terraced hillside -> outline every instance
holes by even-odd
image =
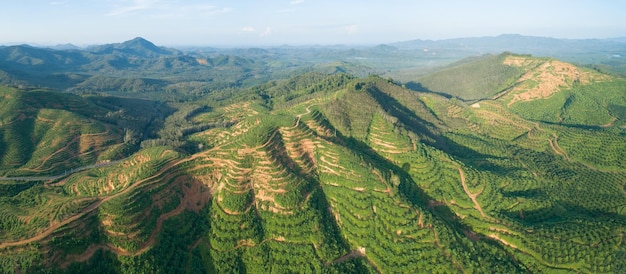
[[[14,195],[2,197],[2,211],[0,261],[4,271],[104,272],[329,272],[333,273],[418,272],[470,273],[563,272],[623,272],[626,247],[622,244],[626,219],[626,168],[623,163],[626,140],[621,117],[613,113],[626,105],[615,99],[611,105],[600,105],[596,112],[606,111],[616,119],[610,124],[585,124],[533,119],[527,113],[549,115],[549,107],[525,111],[526,101],[512,101],[530,79],[522,77],[517,87],[497,98],[468,103],[434,94],[410,91],[377,76],[362,79],[333,75],[310,82],[294,79],[283,87],[271,84],[214,104],[206,111],[184,115],[187,120],[215,125],[184,137],[199,147],[187,153],[165,146],[146,147],[119,162],[74,173],[66,178],[34,184],[14,184]],[[576,93],[577,84],[585,88],[588,98],[599,98],[605,87],[613,87],[619,99],[621,80],[590,72],[591,78],[537,100],[550,104],[562,92]],[[540,64],[563,65],[555,61],[515,56],[515,64],[536,64],[519,67],[520,75],[533,75]]]
[[[444,93],[472,103],[490,99],[506,102],[506,107],[526,119],[560,124],[609,127],[616,123],[623,126],[624,112],[621,107],[626,103],[623,93],[624,79],[607,75],[594,70],[583,68],[551,58],[537,58],[526,55],[519,55],[508,53],[497,55],[488,55],[461,61],[437,72],[420,78],[417,83],[408,83],[407,86],[420,91]]]
[[[6,88],[0,88],[0,118],[0,174],[13,176],[42,175],[58,174],[76,167],[84,166],[112,159],[115,150],[123,144],[123,132],[118,126],[93,118],[106,115],[107,111],[80,97],[44,91],[22,91]]]
[[[579,68],[570,64],[561,62],[557,60],[548,60],[538,63],[534,69],[529,70],[510,87],[495,98],[507,102],[507,106],[524,118],[562,124],[611,127],[616,122],[622,125],[625,118],[620,106],[626,105],[626,99],[624,95],[624,79],[612,77],[591,70]],[[511,55],[505,62],[514,66],[524,66],[539,61],[531,58],[517,58]]]

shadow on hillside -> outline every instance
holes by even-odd
[[[267,148],[268,153],[272,159],[290,171],[294,176],[298,176],[309,183],[302,187],[297,195],[302,201],[306,201],[305,196],[311,194],[310,200],[313,208],[319,215],[319,220],[321,228],[325,233],[327,238],[324,244],[343,249],[343,252],[348,252],[350,249],[350,245],[342,234],[341,230],[332,213],[328,209],[332,207],[325,194],[321,191],[322,185],[318,177],[307,173],[303,170],[301,166],[290,157],[285,146],[281,132],[277,130],[272,138],[271,142]],[[357,269],[366,269],[363,261],[355,261]],[[305,152],[303,156],[310,158],[312,163],[312,156]],[[257,214],[260,223],[264,222],[259,214]]]
[[[486,170],[500,174],[506,174],[518,170],[498,165],[486,160],[491,159],[502,159],[502,157],[496,157],[491,155],[483,154],[475,150],[454,141],[439,132],[437,125],[418,116],[411,110],[389,95],[375,87],[371,87],[367,89],[375,100],[383,107],[385,111],[395,117],[411,131],[420,136],[420,141],[443,151],[461,160],[466,164],[478,170]]]
[[[425,120],[418,116],[411,110],[399,102],[393,97],[373,86],[366,89],[370,94],[386,112],[395,117],[411,131],[424,139],[420,141],[439,148],[445,147],[445,143],[441,136],[437,131],[437,127],[432,122]]]
[[[440,220],[445,223],[458,232],[458,235],[465,235],[462,231],[473,231],[470,227],[460,222],[455,213],[446,205],[440,205],[433,207],[430,202],[437,200],[429,195],[417,184],[406,170],[382,156],[372,148],[365,143],[353,137],[348,137],[343,135],[330,124],[323,114],[319,113],[318,122],[332,131],[336,132],[336,136],[327,137],[320,136],[328,141],[344,146],[352,151],[355,155],[359,155],[364,161],[383,174],[383,177],[389,178],[393,175],[397,175],[401,180],[398,186],[399,194],[406,198],[412,205],[417,207],[421,210],[429,211]]]
[[[123,128],[131,129],[142,134],[141,139],[144,140],[158,137],[157,132],[163,128],[166,118],[177,110],[163,102],[154,100],[134,98],[126,98],[110,96],[103,97],[98,96],[90,98],[93,103],[108,110],[105,116],[96,118],[114,124]]]
[[[506,157],[500,157],[482,153],[454,141],[446,136],[441,136],[445,143],[445,147],[441,148],[443,151],[453,156],[468,166],[477,170],[492,172],[501,175],[511,174],[513,172],[523,170],[522,168],[508,167],[496,164],[488,160],[506,160]]]
[[[545,121],[539,121],[539,122],[551,125],[561,126],[565,127],[572,128],[580,129],[590,131],[600,131],[605,129],[605,128],[599,125],[591,125],[573,124],[559,123],[555,122]]]
[[[503,209],[499,212],[504,215],[525,225],[536,225],[544,223],[564,222],[583,219],[598,221],[604,220],[609,221],[623,219],[625,215],[600,209],[590,209],[577,204],[560,201],[555,201],[554,203],[548,206],[532,209],[534,210],[519,210],[511,211]],[[538,192],[536,196],[532,198],[549,199],[550,199],[544,191],[540,190],[531,190],[531,193]],[[530,197],[520,196],[526,198],[531,198]],[[509,196],[512,197],[520,197],[518,196]]]
[[[418,82],[410,81],[404,84],[404,87],[408,89],[414,91],[426,93],[430,93],[442,96],[448,99],[455,98],[455,97],[451,95],[446,93],[433,91],[424,86],[420,83]]]

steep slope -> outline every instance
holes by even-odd
[[[322,113],[312,108],[334,98],[333,94],[274,113],[265,113],[262,109],[247,104],[226,106],[221,114],[241,121],[231,129],[217,128],[198,134],[214,141],[214,148],[172,164],[164,179],[154,180],[155,185],[165,183],[175,188],[177,180],[200,183],[211,192],[210,207],[200,216],[207,216],[210,226],[204,234],[208,236],[191,239],[189,245],[204,246],[204,254],[210,254],[209,265],[218,272],[243,271],[299,271],[306,269],[318,272],[335,268],[359,271],[376,270],[399,271],[403,269],[444,270],[459,270],[478,266],[477,262],[462,259],[460,247],[444,248],[454,242],[459,241],[478,249],[483,267],[513,271],[517,267],[509,260],[499,266],[486,254],[498,254],[503,258],[507,256],[501,251],[490,251],[485,245],[473,243],[458,230],[446,211],[436,212],[428,208],[428,197],[416,187],[410,176],[400,168],[375,152],[363,152],[360,144],[335,132]],[[120,242],[107,250],[129,250],[128,255],[137,254],[136,260],[155,255],[124,245]],[[415,149],[406,135],[402,140],[403,151],[391,149],[390,153],[412,153]],[[436,263],[431,265],[401,254],[420,254],[425,260]],[[378,127],[391,127],[387,121],[376,119]],[[87,248],[85,253],[78,254],[76,259],[93,253],[93,249]],[[106,221],[108,227],[120,226],[115,220]],[[385,142],[396,143],[391,135],[378,138],[390,138]],[[357,91],[341,89],[337,92],[358,93]],[[375,85],[370,79],[363,84]],[[379,146],[384,140],[374,141]]]

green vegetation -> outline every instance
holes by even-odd
[[[417,83],[408,83],[407,87],[415,89],[418,91],[428,91],[448,94],[466,100],[474,100],[490,98],[512,85],[524,72],[524,68],[503,63],[509,56],[516,56],[509,53],[504,53],[499,55],[490,55],[472,59],[466,59],[450,65],[449,67],[442,70],[419,78]]]
[[[626,81],[550,59],[508,54],[471,59],[434,75],[429,79],[467,79],[436,91],[466,87],[472,92],[452,95],[467,99],[490,98],[469,103],[428,91],[414,91],[378,76],[359,78],[343,73],[327,75],[309,71],[283,81],[277,80],[250,87],[231,87],[197,95],[197,100],[152,100],[97,94],[78,95],[51,91],[0,89],[0,170],[5,177],[0,183],[0,266],[3,272],[54,273],[143,273],[254,272],[359,273],[393,272],[490,273],[558,272],[587,273],[623,272],[626,248],[623,243],[626,224],[626,139],[624,119]],[[218,55],[205,65],[219,66],[246,61]],[[484,74],[494,74],[490,81],[477,80]],[[380,46],[377,51],[396,51],[393,47]],[[538,86],[547,93],[533,93]],[[171,58],[184,58],[171,51]],[[127,50],[118,54],[138,54]]]
[[[547,122],[565,124],[575,126],[611,126],[615,124],[620,125],[624,124],[624,113],[620,107],[626,104],[623,87],[625,79],[616,79],[612,81],[599,82],[592,85],[586,84],[579,84],[575,85],[570,89],[554,94],[547,100],[537,100],[526,102],[520,102],[512,105],[512,110],[525,118]]]
[[[99,161],[113,159],[101,157],[122,143],[120,129],[104,121],[95,118],[106,113],[105,109],[100,108],[90,101],[77,96],[46,91],[20,91],[7,88],[0,88],[0,96],[4,97],[2,110],[0,114],[2,121],[0,125],[0,145],[1,173],[16,176],[24,174],[57,174],[73,167],[89,165]]]

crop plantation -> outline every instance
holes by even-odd
[[[89,81],[64,92],[40,88],[0,87],[0,268],[3,273],[310,273],[621,273],[626,271],[626,111],[626,81],[621,77],[551,59],[505,53],[467,59],[420,78],[419,88],[377,75],[361,76],[338,71],[327,73],[309,69],[280,71],[290,77],[257,80],[228,86],[195,82],[166,83],[153,80],[110,82],[92,75]],[[248,73],[262,71],[262,65],[243,58],[223,56],[205,60],[202,65],[220,69],[224,77],[238,75],[233,64],[250,66]],[[185,58],[178,56],[171,69],[189,73]],[[133,85],[154,87],[143,94],[131,92]],[[159,85],[169,85],[167,91],[159,94]],[[100,89],[87,88],[96,82]],[[115,71],[105,77],[119,77]],[[199,89],[184,93],[191,86]]]

